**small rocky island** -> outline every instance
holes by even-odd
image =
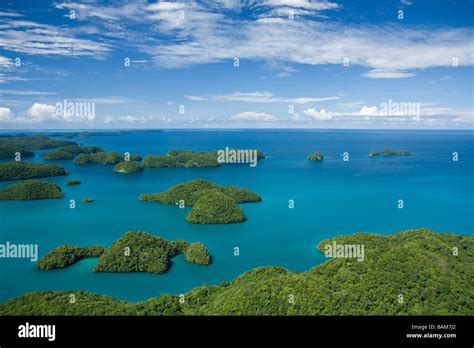
[[[382,151],[370,151],[369,153],[369,157],[388,156],[406,156],[411,155],[411,152],[406,150],[399,150],[385,149]]]
[[[0,200],[29,200],[50,199],[63,198],[63,194],[60,187],[54,183],[50,182],[46,182],[35,180],[26,180],[21,182],[10,185],[1,190],[0,191]]]
[[[55,176],[68,175],[67,171],[62,166],[55,164],[50,164],[32,163],[17,161],[0,163],[0,181],[7,181],[20,180],[31,179]]]
[[[307,156],[308,159],[314,161],[320,161],[324,160],[324,158],[323,154],[319,152],[314,152],[316,153],[312,153]]]
[[[261,198],[259,195],[247,189],[233,186],[221,186],[213,182],[202,179],[196,179],[184,183],[175,185],[163,192],[155,194],[143,194],[139,196],[139,200],[146,201],[155,201],[166,204],[189,206],[193,206],[185,218],[190,222],[204,224],[223,224],[241,222],[245,220],[245,216],[238,205],[239,203],[260,202]]]
[[[84,203],[90,203],[94,202],[94,199],[90,198],[83,198],[82,201]]]
[[[94,258],[98,257],[103,253],[105,249],[103,247],[99,246],[82,247],[70,245],[62,245],[50,251],[43,257],[37,262],[36,267],[43,270],[52,270],[67,267],[74,264],[79,261],[86,258]]]
[[[184,240],[180,240],[170,241],[143,231],[128,231],[119,239],[107,248],[99,247],[101,246],[81,247],[69,245],[63,245],[50,251],[42,258],[37,263],[37,268],[47,270],[62,268],[69,266],[85,258],[100,257],[93,270],[95,272],[119,272],[123,273],[132,272],[139,272],[164,273],[170,268],[170,259],[180,254],[184,254],[185,259],[189,262],[201,265],[209,265],[211,262],[211,257],[206,247],[201,243],[190,243]]]
[[[66,184],[69,185],[77,185],[81,184],[81,181],[76,179],[72,180],[68,180]]]
[[[127,174],[141,172],[143,171],[143,167],[140,162],[134,161],[124,161],[119,163],[114,166],[113,171],[117,173],[123,173]]]

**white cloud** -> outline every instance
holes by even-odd
[[[139,117],[128,115],[124,115],[126,116],[119,116],[115,117],[111,116],[107,116],[104,120],[104,123],[127,123],[132,124],[139,123],[143,123],[147,120],[146,119],[145,117]]]
[[[308,104],[308,103],[325,101],[336,100],[340,98],[335,96],[331,97],[308,97],[286,98],[276,97],[273,93],[265,91],[263,92],[257,91],[255,92],[236,92],[229,94],[224,95],[202,96],[198,96],[186,95],[187,98],[193,101],[204,101],[227,102],[261,103],[276,103],[299,104]]]
[[[10,121],[11,119],[12,113],[10,109],[5,107],[0,107],[0,122]]]
[[[393,79],[406,78],[416,76],[414,75],[416,74],[407,72],[394,70],[374,69],[362,75],[366,77],[377,79],[381,79],[386,78]]]
[[[35,103],[27,110],[26,114],[30,117],[31,121],[38,122],[40,122],[56,118],[54,115],[55,110],[55,106],[53,105],[47,104]]]
[[[262,5],[271,6],[281,6],[293,8],[301,8],[311,10],[315,10],[320,11],[325,10],[336,9],[340,7],[340,5],[336,3],[328,1],[324,1],[302,0],[265,0]]]
[[[309,108],[303,111],[305,115],[310,117],[316,120],[323,121],[332,120],[333,116],[337,115],[337,113],[327,111],[324,109],[318,110],[314,108]]]
[[[230,119],[235,120],[253,121],[268,122],[272,122],[276,121],[276,120],[275,116],[264,112],[250,111],[246,111],[248,112],[242,112],[231,116]]]

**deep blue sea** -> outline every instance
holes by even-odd
[[[0,201],[0,242],[38,244],[40,257],[61,244],[108,246],[129,230],[141,230],[170,239],[181,239],[204,242],[214,258],[211,266],[200,266],[188,263],[181,257],[174,258],[169,272],[161,275],[141,273],[116,274],[95,273],[91,270],[97,259],[86,259],[66,269],[50,271],[37,270],[34,263],[26,259],[0,259],[0,301],[34,290],[84,290],[134,301],[144,300],[162,293],[183,293],[196,286],[231,280],[240,274],[258,266],[269,265],[282,266],[294,271],[304,271],[324,261],[324,256],[315,249],[319,241],[332,236],[357,232],[388,234],[410,228],[430,228],[436,231],[471,235],[474,230],[474,133],[469,131],[362,131],[322,130],[229,130],[223,131],[165,130],[161,132],[140,133],[72,139],[84,145],[98,145],[107,150],[145,154],[164,154],[170,149],[214,150],[229,147],[260,149],[268,156],[254,168],[247,165],[226,165],[216,168],[184,168],[148,169],[141,173],[126,175],[114,173],[111,166],[93,165],[75,165],[70,161],[55,161],[65,166],[70,174],[64,177],[47,178],[59,184],[66,195],[64,199],[33,201]],[[248,219],[243,223],[224,225],[196,225],[185,221],[186,209],[150,202],[141,202],[136,198],[142,193],[157,193],[173,185],[196,178],[205,178],[223,185],[235,185],[248,188],[262,196],[263,202],[241,205]],[[368,151],[386,148],[411,150],[413,154],[408,157],[368,158]],[[320,150],[326,158],[323,162],[312,162],[306,159],[307,154]],[[66,186],[66,180],[81,179],[82,185]],[[80,199],[91,196],[96,202],[82,205]],[[37,155],[27,161],[44,162],[38,150]],[[76,209],[69,209],[69,199],[76,199]],[[459,153],[459,161],[452,162],[452,152]],[[404,200],[404,209],[397,209],[398,199]],[[290,198],[296,203],[294,209],[287,208]],[[343,161],[343,152],[349,152],[349,161]],[[240,247],[240,256],[234,256],[234,247]],[[12,183],[1,182],[0,188]]]

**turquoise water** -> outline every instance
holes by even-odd
[[[88,259],[64,270],[42,271],[35,269],[34,263],[24,259],[0,259],[0,301],[34,290],[84,290],[134,301],[147,299],[162,293],[183,293],[196,286],[230,280],[254,267],[266,265],[279,265],[294,271],[304,271],[324,261],[324,256],[314,248],[321,239],[360,231],[387,234],[405,229],[426,227],[441,232],[472,234],[474,230],[474,179],[473,175],[474,133],[457,131],[305,131],[298,130],[195,131],[170,130],[156,133],[141,133],[73,139],[84,145],[97,145],[107,149],[144,155],[165,153],[169,149],[211,150],[232,147],[260,149],[268,156],[254,168],[244,165],[229,165],[216,168],[185,168],[149,169],[142,173],[123,175],[112,173],[112,166],[90,165],[75,165],[70,161],[57,161],[68,169],[70,176],[53,178],[62,188],[66,195],[66,199],[22,202],[0,201],[0,242],[38,244],[40,256],[61,244],[108,246],[128,230],[144,230],[168,239],[181,239],[204,242],[213,256],[214,263],[208,267],[189,264],[180,257],[174,258],[169,272],[165,274],[116,274],[94,273],[90,271],[97,259]],[[196,178],[205,178],[224,185],[236,185],[248,188],[260,194],[264,200],[260,203],[241,205],[249,220],[239,224],[202,226],[185,222],[186,209],[137,200],[139,193],[159,192],[174,184]],[[407,157],[369,158],[367,152],[385,148],[412,150],[413,156]],[[322,163],[308,161],[305,155],[315,151],[324,152],[325,159]],[[65,181],[79,178],[83,185],[66,186]],[[83,197],[91,197],[96,201],[91,204],[79,203]],[[455,151],[459,153],[459,162],[453,162],[450,155]],[[77,199],[76,209],[68,209],[71,198]],[[341,154],[348,151],[351,160],[343,162]],[[404,199],[404,209],[397,209],[397,199]],[[295,209],[288,209],[289,199],[295,200]],[[240,247],[240,256],[234,256],[235,246]],[[38,154],[32,161],[43,162]]]

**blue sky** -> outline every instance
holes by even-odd
[[[473,18],[474,2],[469,0],[398,0],[348,1],[340,0],[186,1],[4,1],[0,5],[0,129],[124,128],[410,128],[459,129],[474,128],[473,93],[474,63]],[[94,105],[94,112],[61,114],[55,105],[69,103]]]

